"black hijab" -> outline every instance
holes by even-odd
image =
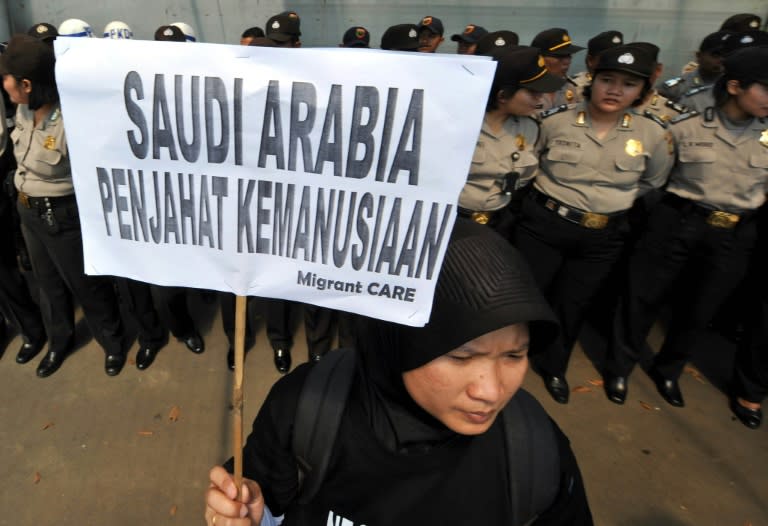
[[[359,372],[358,393],[360,403],[376,435],[388,449],[405,453],[423,451],[458,436],[415,403],[404,386],[402,373],[419,367],[477,337],[512,324],[527,322],[531,336],[531,354],[541,349],[558,332],[556,318],[538,289],[527,265],[518,251],[491,229],[458,217],[451,237],[437,282],[430,320],[425,327],[411,327],[369,318],[361,318],[358,329]]]

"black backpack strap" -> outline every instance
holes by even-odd
[[[299,504],[306,504],[315,496],[323,481],[327,470],[336,436],[345,407],[355,369],[355,352],[351,349],[338,349],[326,354],[308,373],[299,398],[293,432],[293,449],[300,471],[301,488],[298,498]]]
[[[510,488],[513,515],[510,525],[519,526],[529,524],[540,514],[551,506],[557,496],[560,482],[560,465],[558,444],[553,425],[544,409],[527,391],[520,389],[504,409],[501,415],[505,437],[507,460],[509,470]]]

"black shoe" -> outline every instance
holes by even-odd
[[[44,357],[38,366],[36,371],[37,377],[44,378],[50,376],[59,369],[63,362],[65,357],[65,352],[61,351],[51,351],[49,350]]]
[[[235,369],[235,353],[234,348],[230,346],[227,353],[227,365],[230,371],[234,371]],[[245,360],[245,355],[249,352],[245,350],[243,359]]]
[[[18,352],[16,356],[16,362],[20,364],[26,364],[36,356],[37,356],[44,346],[45,342],[44,341],[39,343],[23,343]]]
[[[742,405],[738,402],[736,397],[730,399],[730,408],[737,418],[747,427],[751,429],[755,429],[759,428],[762,422],[762,410],[760,409],[753,410]]]
[[[202,337],[196,332],[192,334],[182,338],[180,338],[184,343],[188,349],[194,353],[198,354],[203,353],[205,349]]]
[[[677,379],[669,379],[664,377],[653,367],[649,372],[649,376],[653,381],[659,393],[665,400],[669,404],[676,407],[684,407],[685,405],[684,401]]]
[[[274,352],[274,363],[278,371],[279,372],[285,374],[290,370],[291,364],[291,355],[289,350],[281,349],[275,349]]]
[[[118,375],[121,371],[126,362],[127,357],[125,353],[121,353],[119,354],[107,354],[105,360],[105,371],[108,376],[114,376]]]
[[[139,370],[144,370],[148,368],[153,362],[159,350],[154,348],[148,347],[143,347],[138,350],[136,357],[136,365]]]
[[[566,380],[564,377],[545,375],[544,378],[545,387],[555,401],[561,404],[567,404],[569,400],[570,389]]]
[[[608,376],[605,381],[604,388],[608,399],[613,402],[620,405],[624,404],[627,396],[627,377],[621,376]]]

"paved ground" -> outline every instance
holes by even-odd
[[[205,336],[207,351],[195,356],[175,340],[166,347],[149,370],[138,372],[133,363],[135,344],[128,364],[120,376],[111,379],[103,373],[103,354],[81,326],[81,348],[49,379],[35,377],[36,362],[21,367],[13,361],[20,340],[13,340],[0,360],[0,468],[4,486],[0,496],[0,526],[54,525],[123,525],[202,524],[203,496],[208,468],[231,453],[230,408],[232,377],[225,365],[226,344],[216,306],[196,300],[195,311]],[[570,405],[560,406],[550,400],[537,376],[530,373],[525,386],[538,397],[570,437],[582,468],[597,525],[656,526],[768,526],[768,426],[752,432],[733,419],[720,386],[729,374],[731,346],[713,334],[701,355],[718,357],[698,362],[707,377],[695,370],[684,375],[681,382],[688,407],[679,410],[665,404],[641,370],[633,376],[626,406],[616,406],[604,397],[593,362],[578,349],[574,354],[568,378],[574,391]],[[264,328],[260,323],[256,347],[246,356],[246,421],[250,423],[269,387],[279,377],[272,364]],[[293,353],[295,362],[306,360],[305,344],[297,343]],[[296,342],[304,342],[301,330]]]

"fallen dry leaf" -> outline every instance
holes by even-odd
[[[43,426],[42,430],[46,430],[54,426],[55,424],[52,422],[48,422]]]
[[[579,385],[572,389],[572,392],[577,393],[585,393],[590,392],[593,390],[592,389],[586,386]]]
[[[138,435],[142,436],[147,437],[153,436],[153,431],[140,430],[139,432],[138,430]]]
[[[172,422],[176,422],[179,420],[180,414],[180,408],[177,406],[173,406],[170,411],[169,414],[168,419]]]
[[[40,482],[41,478],[41,476],[39,472],[36,472],[34,476],[33,482],[34,484],[38,484]]]
[[[640,400],[640,405],[645,409],[651,411],[653,410],[653,407],[649,404],[645,402],[641,401]]]
[[[602,386],[604,385],[604,381],[601,379],[596,379],[592,380],[589,380],[589,383],[594,386]]]
[[[177,512],[177,507],[175,504],[171,507],[170,512],[170,516],[175,516]]]
[[[696,369],[690,366],[686,366],[684,370],[684,371],[692,376],[697,380],[702,383],[706,383],[706,381],[701,373]]]

